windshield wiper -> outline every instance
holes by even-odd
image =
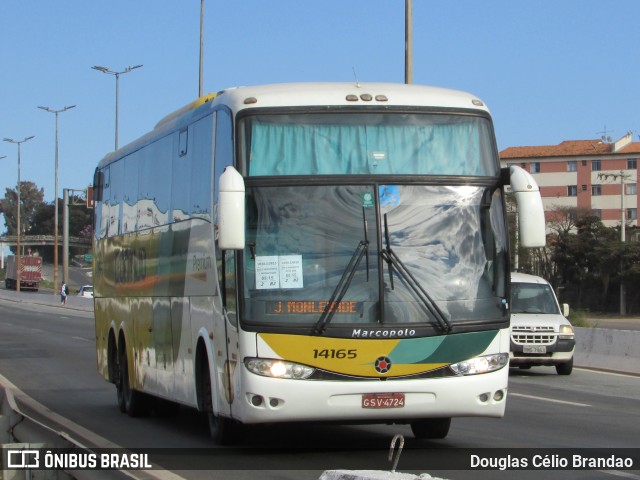
[[[318,334],[322,334],[332,319],[338,309],[339,304],[346,293],[351,283],[360,262],[366,252],[368,258],[368,248],[369,242],[363,239],[358,245],[352,257],[329,300],[326,308],[322,313],[315,325],[313,331]],[[368,268],[367,270],[367,280],[368,278]]]
[[[327,326],[332,320],[337,310],[339,305],[351,284],[352,280],[363,257],[366,255],[366,268],[367,272],[366,277],[368,283],[369,279],[369,253],[368,248],[369,244],[367,230],[367,224],[365,216],[365,211],[363,206],[363,217],[364,239],[360,241],[329,300],[327,306],[314,326],[313,331],[317,334],[321,334],[326,330]]]
[[[394,289],[393,280],[393,268],[406,283],[421,301],[429,312],[435,319],[439,327],[446,332],[450,332],[452,328],[452,324],[428,293],[405,265],[390,247],[389,233],[387,219],[387,214],[384,214],[384,224],[386,248],[380,252],[382,257],[387,263],[389,268],[390,284],[392,290]]]

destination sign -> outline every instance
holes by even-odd
[[[291,301],[284,300],[280,301],[269,301],[265,302],[265,314],[272,314],[282,315],[291,314],[320,314],[326,311],[333,312],[337,314],[345,314],[352,313],[361,314],[363,310],[363,302],[349,301],[334,302],[322,301]]]

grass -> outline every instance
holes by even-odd
[[[590,311],[587,309],[572,309],[570,312],[569,319],[571,323],[574,327],[580,327],[595,328],[599,325],[595,322],[589,319],[590,315]]]

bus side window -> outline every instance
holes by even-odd
[[[215,158],[214,181],[215,189],[213,203],[218,204],[219,179],[226,166],[233,165],[233,141],[231,119],[230,113],[225,110],[219,110],[217,113],[217,121],[215,126],[216,130],[215,135]]]

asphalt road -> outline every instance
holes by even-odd
[[[69,286],[74,291],[84,285],[92,285],[92,271],[90,267],[80,267],[73,265],[69,265],[69,279],[66,279]],[[43,264],[43,279],[53,281],[54,274],[53,264]],[[62,281],[62,266],[60,266],[58,271],[59,281]]]
[[[547,449],[554,451],[567,448],[609,448],[611,452],[623,452],[625,448],[640,449],[640,377],[576,369],[571,376],[557,376],[553,368],[536,368],[526,371],[512,370],[507,413],[504,419],[454,419],[449,436],[442,441],[416,441],[406,426],[367,426],[303,425],[251,428],[241,450],[217,449],[208,437],[205,419],[200,413],[184,408],[177,417],[129,418],[118,411],[114,387],[103,380],[96,372],[93,320],[90,313],[46,306],[16,303],[0,299],[0,373],[22,390],[52,411],[118,445],[135,448],[153,448],[210,449],[208,462],[218,454],[222,470],[212,471],[173,469],[185,478],[306,480],[317,479],[323,470],[352,467],[371,468],[384,467],[391,438],[397,433],[405,436],[405,451],[399,462],[398,471],[428,472],[435,476],[452,480],[512,479],[589,479],[640,478],[640,472],[600,470],[596,471],[478,471],[446,470],[432,471],[415,466],[424,457],[424,465],[430,465],[430,458],[454,450],[488,448],[504,449],[511,448]]]

